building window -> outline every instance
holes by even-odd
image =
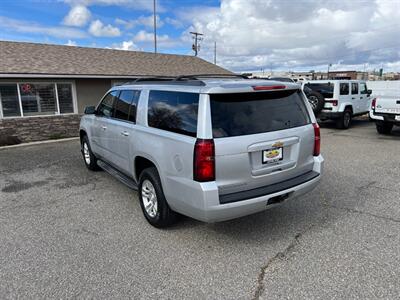
[[[19,104],[19,100],[18,96],[17,85],[15,84],[1,84],[0,87],[0,108],[2,108],[2,115],[5,117],[11,117],[20,116],[21,114]]]
[[[14,83],[10,84],[0,84],[0,116],[7,117],[31,116],[46,115],[54,115],[70,113],[74,113],[74,105],[72,87],[72,83]]]
[[[57,106],[56,101],[55,88],[54,84],[35,84],[25,83],[19,85],[20,89],[21,100],[23,112],[23,116],[44,115],[49,115],[57,113]]]
[[[71,84],[66,84],[62,83],[64,84],[57,84],[57,88],[59,105],[59,109],[61,114],[68,113],[73,113],[74,111],[73,107],[72,86]]]

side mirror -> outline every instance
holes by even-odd
[[[96,113],[96,109],[95,106],[87,106],[86,108],[85,106],[84,114],[94,114]]]
[[[368,95],[371,95],[372,94],[372,90],[370,89],[368,89],[367,92]]]

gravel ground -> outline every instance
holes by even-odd
[[[218,224],[206,224],[185,218],[177,225],[167,230],[158,230],[147,224],[140,209],[137,194],[104,172],[88,172],[82,162],[77,141],[62,142],[0,150],[0,299],[29,298],[96,298],[100,299],[121,298],[184,298],[265,299],[388,298],[399,299],[400,293],[400,127],[390,136],[381,136],[376,133],[373,123],[358,120],[349,131],[336,130],[330,123],[322,126],[322,149],[326,162],[325,174],[320,186],[305,197],[286,202],[282,206],[254,215]]]

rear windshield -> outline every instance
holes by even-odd
[[[299,90],[287,90],[289,91],[260,92],[228,94],[211,94],[210,97],[212,121],[213,133],[214,138],[246,135],[287,129],[301,126],[311,123],[303,99]]]
[[[334,96],[334,83],[333,83],[327,82],[329,83],[310,83],[306,84],[306,86],[317,92],[318,92],[324,96],[326,98],[333,98]]]

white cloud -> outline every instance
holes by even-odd
[[[91,17],[91,13],[85,6],[81,5],[75,5],[77,6],[73,6],[63,21],[64,24],[70,26],[74,26],[81,27],[86,25],[90,19]]]
[[[184,27],[183,22],[177,19],[172,18],[168,17],[167,18],[166,16],[165,21],[167,24],[171,25],[177,29],[182,28]]]
[[[131,20],[125,20],[118,18],[115,21],[116,24],[121,25],[125,27],[125,29],[131,29],[137,26],[143,26],[149,28],[153,28],[154,26],[154,19],[153,15],[148,15],[150,16],[140,16],[139,18]],[[159,15],[156,15],[157,28],[161,28],[164,24]]]
[[[115,6],[119,6],[125,8],[136,10],[149,11],[153,11],[153,0],[64,0],[64,2],[73,5],[81,5],[88,6],[92,5]],[[156,3],[158,12],[165,12],[165,8],[157,1]]]
[[[45,26],[32,22],[27,22],[5,17],[0,16],[0,28],[5,30],[23,33],[27,33],[45,36],[50,36],[58,38],[72,38],[76,39],[85,38],[88,36],[87,33],[79,29],[71,28],[63,26]]]
[[[116,24],[123,26],[128,30],[131,29],[137,25],[137,24],[136,20],[125,20],[118,18],[116,18],[115,21]]]
[[[398,38],[400,34],[400,2],[386,0],[364,1],[309,1],[299,0],[295,2],[291,1],[269,0],[222,0],[220,7],[206,7],[184,8],[177,13],[178,18],[191,26],[183,32],[182,37],[188,44],[192,41],[189,32],[195,30],[205,34],[200,55],[211,61],[213,57],[213,43],[217,41],[217,59],[222,65],[237,71],[249,69],[272,68],[278,68],[286,70],[296,68],[312,68],[328,64],[343,61],[341,65],[360,65],[366,63],[375,64],[399,61],[400,57]],[[376,48],[385,48],[382,51]]]
[[[71,46],[77,46],[77,43],[76,42],[72,40],[68,40],[68,42],[64,45]]]
[[[108,25],[104,25],[101,21],[97,19],[98,20],[93,21],[90,26],[89,28],[89,32],[93,35],[97,37],[116,37],[121,35],[120,29],[109,24]]]
[[[111,47],[111,48],[119,50],[128,50],[132,51],[135,50],[137,51],[142,50],[136,46],[133,41],[123,41],[122,43],[114,44]]]
[[[138,24],[142,25],[146,27],[153,28],[154,26],[154,19],[153,15],[152,15],[145,17],[146,16],[142,16],[138,18]],[[161,28],[164,24],[164,22],[160,19],[159,15],[156,15],[156,20],[157,28]]]
[[[141,30],[134,36],[133,41],[137,43],[139,43],[145,46],[149,46],[153,44],[154,42],[154,34],[143,30]],[[157,45],[161,48],[170,48],[178,46],[181,42],[180,40],[171,38],[167,35],[166,34],[162,35],[157,35]]]

